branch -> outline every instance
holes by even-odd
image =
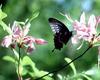
[[[49,75],[49,74],[61,71],[63,69],[68,66],[73,62],[77,60],[77,59],[81,57],[91,48],[92,48],[92,45],[90,45],[82,54],[71,61],[67,64],[60,68],[50,72],[34,80],[38,80],[44,78],[44,77]]]

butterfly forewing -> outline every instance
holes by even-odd
[[[63,44],[66,44],[71,37],[72,36],[72,32],[70,32],[66,26],[61,22],[58,20],[53,18],[49,18],[49,21],[51,28],[54,33],[54,41],[55,49],[59,49],[60,50],[63,46]]]
[[[69,31],[65,25],[61,22],[56,19],[52,18],[49,18],[49,22],[52,30],[54,33],[58,33],[62,31],[66,31],[69,32]]]

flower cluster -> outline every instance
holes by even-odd
[[[97,30],[96,32],[97,27],[100,22],[100,17],[96,17],[93,15],[90,16],[88,22],[89,23],[86,23],[85,14],[84,12],[83,12],[80,18],[80,21],[74,20],[73,22],[73,26],[75,33],[76,31],[76,35],[74,35],[72,39],[72,43],[77,43],[79,39],[80,40],[81,39],[87,41],[91,43],[96,43],[94,42],[100,41],[100,37],[98,33],[97,35]]]
[[[22,25],[17,22],[14,22],[14,23],[11,30],[12,32],[11,33],[13,34],[10,34],[4,37],[4,38],[1,44],[3,47],[7,47],[8,48],[10,46],[13,48],[17,47],[15,46],[18,45],[18,47],[23,48],[21,47],[26,47],[27,48],[27,52],[32,52],[35,48],[34,43],[42,45],[43,44],[47,43],[48,42],[42,39],[35,38],[31,36],[29,36],[27,35],[29,31],[30,25],[30,23],[24,24],[25,25],[21,26]]]

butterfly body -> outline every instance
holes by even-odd
[[[67,44],[67,43],[71,37],[72,35],[72,31],[69,31],[67,27],[60,21],[56,19],[52,18],[49,18],[49,22],[52,30],[54,33],[54,42],[55,48],[53,49],[59,49],[60,51],[63,46],[63,44]],[[55,50],[53,50],[53,51],[54,51]]]

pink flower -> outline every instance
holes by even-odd
[[[21,48],[25,47],[28,49],[25,51],[29,52],[32,52],[35,48],[34,43],[42,45],[40,44],[44,44],[47,43],[45,40],[41,39],[37,39],[31,36],[27,36],[28,32],[29,32],[30,24],[29,22],[28,24],[21,26],[19,23],[15,22],[14,23],[11,30],[12,32],[12,34],[5,36],[1,44],[3,45],[1,46],[7,47],[12,46],[10,47],[15,48],[15,44],[19,44],[18,48],[19,46]]]
[[[72,43],[77,43],[79,39],[82,39],[89,42],[93,42],[93,41],[97,36],[97,34],[96,29],[99,22],[97,22],[96,17],[93,15],[90,16],[87,24],[85,18],[85,13],[83,12],[80,18],[80,21],[75,20],[74,22],[73,20],[73,26],[76,33],[76,35],[74,35],[72,39]]]
[[[38,39],[34,38],[31,36],[26,36],[23,41],[24,44],[28,45],[27,52],[32,52],[35,48],[34,44],[32,43],[35,43],[41,45],[46,44],[48,42],[43,39]]]

